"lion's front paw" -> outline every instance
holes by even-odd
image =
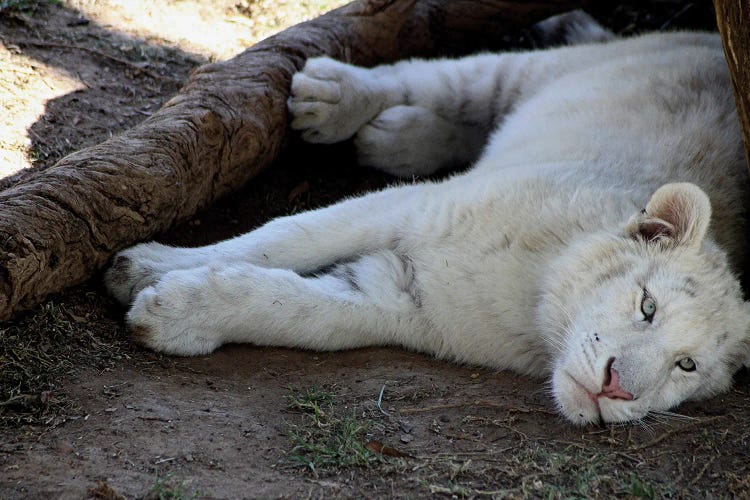
[[[167,246],[152,242],[140,244],[119,252],[114,258],[110,267],[104,274],[104,283],[111,295],[124,305],[130,305],[138,293],[147,287],[155,284],[168,269],[164,269],[164,263],[170,259],[162,255],[169,251]]]
[[[153,285],[158,279],[158,275],[155,269],[144,262],[139,262],[126,255],[118,254],[114,259],[110,268],[105,272],[104,281],[109,293],[122,304],[127,305],[131,303],[133,299],[140,291],[148,286]]]
[[[306,141],[316,143],[333,143],[345,140],[353,136],[359,128],[378,113],[379,105],[366,81],[366,70],[345,64],[329,58],[320,57],[308,60],[303,70],[293,77],[288,107],[292,115],[291,128],[300,131],[302,136]]]
[[[411,106],[396,106],[387,109],[361,128],[355,137],[355,142],[359,164],[379,169],[398,176],[410,176],[430,173],[436,169],[435,164],[439,165],[442,158],[434,158],[434,151],[441,149],[442,144],[435,144],[431,147],[426,146],[432,142],[425,132],[436,128],[432,113],[423,108]]]
[[[129,330],[135,341],[149,348],[163,353],[187,356],[209,354],[222,344],[216,330],[216,325],[211,325],[211,315],[201,288],[201,283],[193,271],[174,271],[166,274],[155,286],[146,287],[138,293],[126,318]]]

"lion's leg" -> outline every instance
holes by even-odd
[[[139,292],[126,318],[137,340],[153,349],[171,354],[188,355],[205,354],[226,343],[238,342],[319,350],[337,350],[373,345],[399,344],[418,349],[422,347],[418,333],[423,329],[413,291],[413,273],[409,261],[390,251],[380,251],[334,268],[329,273],[313,277],[303,277],[290,270],[264,268],[246,263],[236,263],[221,267],[203,267],[166,273],[155,285]]]
[[[177,248],[153,242],[136,245],[119,253],[105,276],[105,282],[110,292],[123,304],[130,304],[137,293],[159,281],[163,275],[171,271],[192,269],[204,266],[222,266],[236,262],[251,263],[262,267],[287,269],[304,274],[314,272],[338,262],[348,260],[377,250],[390,248],[404,225],[413,217],[418,216],[431,188],[427,186],[405,185],[346,200],[331,206],[273,220],[253,231],[216,244],[194,248]]]

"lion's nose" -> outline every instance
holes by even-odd
[[[612,366],[616,358],[611,357],[608,361],[605,371],[605,377],[601,392],[596,397],[605,397],[613,399],[633,400],[633,395],[622,388],[619,383],[619,374]]]

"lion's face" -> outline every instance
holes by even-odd
[[[552,387],[555,400],[562,414],[575,423],[584,424],[597,421],[616,422],[642,419],[649,414],[667,410],[688,399],[700,399],[728,389],[733,374],[747,356],[750,325],[750,307],[744,303],[738,281],[728,268],[725,255],[711,243],[703,240],[707,223],[688,238],[680,234],[680,221],[670,220],[668,229],[655,227],[653,199],[646,211],[631,220],[625,233],[593,236],[573,247],[557,264],[561,269],[540,309],[546,323],[552,352]],[[690,189],[687,194],[679,191],[680,199],[666,201],[673,205],[687,201],[689,206],[676,210],[694,210],[696,202],[688,196],[700,196]],[[649,227],[641,229],[644,219]]]

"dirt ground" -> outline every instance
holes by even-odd
[[[420,355],[387,349],[318,353],[231,345],[208,357],[184,359],[159,356],[129,344],[122,322],[123,310],[106,296],[97,277],[87,284],[51,299],[35,311],[0,328],[0,498],[50,498],[458,497],[750,497],[750,374],[738,373],[735,389],[712,400],[682,405],[674,417],[653,419],[639,425],[574,428],[555,414],[543,381],[438,362]],[[66,154],[98,142],[141,121],[175,93],[193,66],[228,56],[280,28],[341,4],[336,2],[158,0],[153,2],[73,0],[59,3],[0,1],[0,23],[0,176],[31,168],[45,168]],[[272,217],[328,203],[342,196],[387,184],[387,178],[354,167],[349,146],[309,147],[294,142],[275,168],[244,189],[158,239],[180,245],[204,244],[243,232]],[[664,1],[600,2],[593,14],[620,33],[681,27],[713,29],[710,2]],[[522,31],[512,40],[520,47],[526,43]]]

